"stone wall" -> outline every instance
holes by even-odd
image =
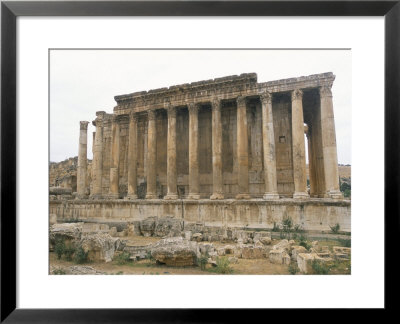
[[[348,200],[336,201],[328,199],[312,199],[300,202],[292,199],[282,199],[274,201],[265,201],[260,199],[246,200],[240,200],[228,199],[220,201],[202,200],[187,200],[167,201],[159,199],[151,201],[141,200],[133,201],[115,200],[96,200],[50,201],[50,214],[57,215],[58,222],[74,219],[85,221],[97,221],[102,223],[123,221],[130,222],[142,220],[150,216],[173,216],[190,223],[203,223],[208,226],[220,226],[241,227],[265,229],[272,229],[275,221],[278,225],[286,217],[291,217],[294,224],[300,224],[303,229],[311,231],[330,231],[330,227],[338,223],[342,231],[350,232],[351,225],[350,216],[351,204]]]

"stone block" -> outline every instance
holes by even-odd
[[[283,248],[279,248],[281,249],[274,249],[270,250],[269,255],[269,261],[274,264],[285,264],[289,263],[290,265],[290,257],[286,250]]]

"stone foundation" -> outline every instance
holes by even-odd
[[[351,202],[346,200],[337,201],[330,199],[310,199],[301,201],[294,199],[283,199],[272,201],[266,201],[261,199],[241,200],[228,199],[220,200],[171,200],[155,199],[153,200],[80,200],[50,201],[50,215],[57,215],[57,222],[62,222],[77,219],[81,221],[106,223],[139,221],[151,216],[163,217],[172,216],[189,223],[202,223],[207,226],[217,226],[244,227],[258,229],[272,229],[275,223],[280,224],[285,217],[291,217],[294,225],[299,224],[306,231],[330,231],[330,226],[340,224],[340,231],[351,232]]]

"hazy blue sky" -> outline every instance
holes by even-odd
[[[332,72],[337,76],[332,88],[333,96],[338,152],[338,163],[351,164],[351,50],[177,50],[52,50],[50,56],[50,160],[56,162],[78,155],[79,121],[84,120],[91,121],[95,119],[95,112],[103,110],[110,114],[115,105],[114,96],[118,95],[204,80],[231,75],[254,72],[258,74],[258,83],[286,78],[304,76],[317,73]],[[92,159],[92,132],[96,130],[90,122],[88,130],[88,158]]]

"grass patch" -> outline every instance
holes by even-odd
[[[133,263],[131,259],[130,258],[130,254],[128,252],[124,252],[119,254],[114,257],[114,260],[117,265],[124,265],[128,263]]]
[[[330,266],[325,263],[324,263],[319,260],[313,260],[312,262],[312,266],[313,272],[314,274],[325,275],[329,273],[330,271]]]
[[[226,257],[217,257],[216,262],[216,267],[215,267],[208,269],[208,271],[221,274],[232,274],[234,270],[233,269],[230,265],[230,262],[228,258]]]
[[[296,262],[291,262],[288,268],[289,273],[293,275],[294,275],[300,271],[300,269],[298,267]]]
[[[67,273],[62,269],[54,269],[52,274],[55,275],[64,275]]]
[[[78,264],[88,263],[88,252],[85,252],[83,248],[81,246],[77,248],[74,255],[74,262]]]

